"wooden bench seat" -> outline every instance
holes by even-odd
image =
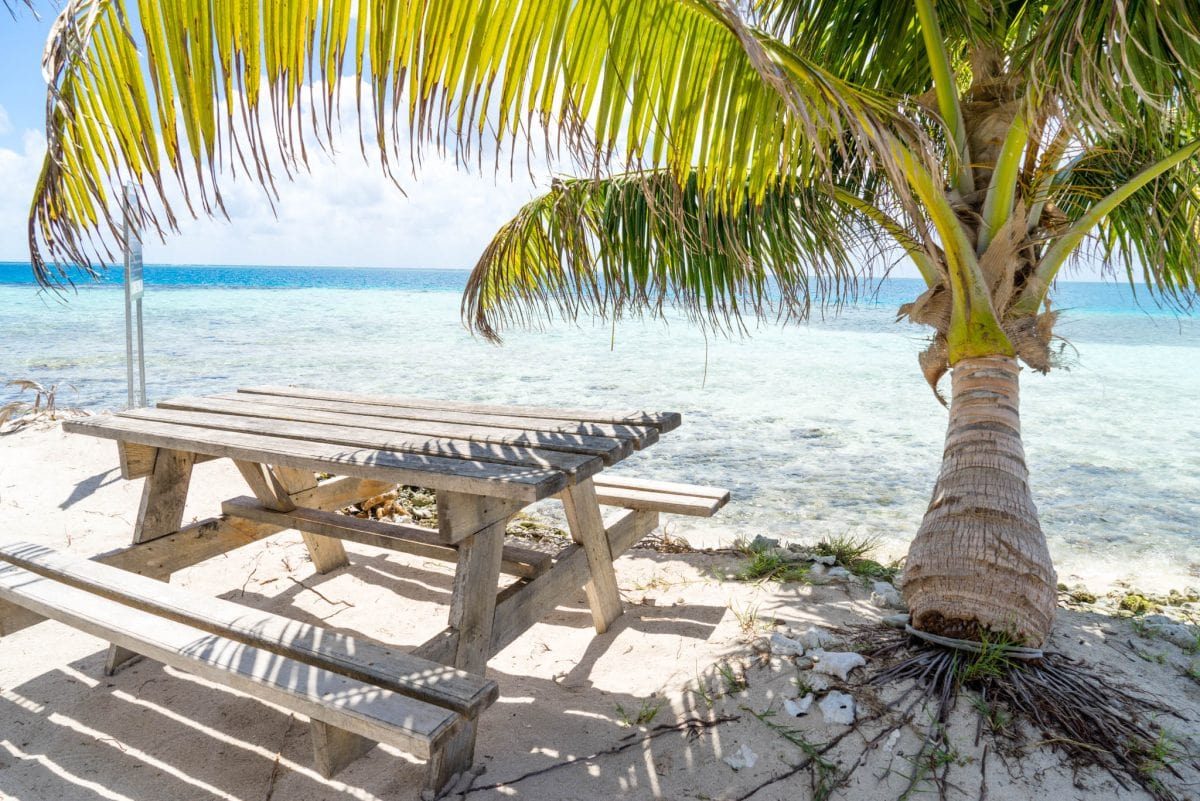
[[[603,473],[593,478],[599,504],[632,509],[704,517],[711,517],[731,499],[729,491],[720,488],[624,477]]]
[[[199,596],[159,581],[27,543],[0,545],[0,598],[186,672],[243,691],[312,718],[315,766],[329,777],[380,741],[431,761],[456,733],[499,697],[496,682],[371,642],[221,600]],[[429,787],[437,792],[447,777],[430,774]]]

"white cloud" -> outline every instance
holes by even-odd
[[[0,147],[0,260],[26,261],[28,256],[26,222],[33,189],[40,171],[45,150],[44,138],[35,131],[25,131],[21,151]]]
[[[471,267],[497,229],[524,203],[549,188],[549,168],[535,164],[533,181],[524,162],[519,162],[511,179],[507,160],[499,174],[485,161],[482,175],[457,169],[452,159],[428,157],[414,175],[408,160],[395,168],[402,191],[383,174],[374,149],[368,144],[366,162],[360,152],[353,92],[348,85],[342,89],[342,132],[335,132],[336,163],[315,144],[308,147],[309,171],[300,171],[290,183],[281,169],[275,168],[280,197],[273,213],[264,190],[243,174],[223,177],[223,201],[231,219],[191,219],[175,188],[168,189],[182,229],[162,242],[148,235],[144,253],[147,263],[298,265],[308,266]],[[43,140],[28,141],[23,153],[0,149],[0,259],[27,260],[26,221],[29,200],[44,151]],[[266,116],[263,131],[269,148],[274,148],[273,131]],[[407,142],[399,150],[407,154]]]
[[[8,133],[12,130],[9,116],[4,106],[0,104],[0,136]]]
[[[426,267],[470,267],[497,229],[541,189],[524,176],[515,182],[465,173],[445,159],[428,160],[415,176],[399,175],[403,192],[384,175],[376,161],[364,161],[356,146],[344,149],[335,163],[310,151],[310,172],[299,174],[293,182],[282,181],[274,215],[260,186],[244,179],[228,184],[224,198],[231,220],[189,220],[181,225],[181,235],[170,238],[165,244],[147,243],[146,259],[151,262]]]

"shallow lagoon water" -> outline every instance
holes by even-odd
[[[675,532],[706,541],[760,533],[806,541],[842,533],[879,536],[890,554],[901,555],[926,506],[939,461],[946,415],[923,381],[915,359],[926,338],[921,328],[894,323],[895,308],[918,293],[916,282],[888,281],[877,295],[805,325],[756,328],[744,339],[707,338],[683,321],[558,325],[539,332],[513,332],[501,348],[470,337],[458,318],[463,271],[328,270],[147,267],[146,322],[148,396],[151,402],[175,395],[210,393],[252,384],[286,383],[481,401],[669,409],[683,412],[684,426],[621,465],[625,472],[730,487],[736,500],[713,520],[673,519]],[[1024,434],[1035,497],[1060,575],[1092,581],[1155,576],[1155,583],[1200,584],[1200,432],[1200,320],[1135,303],[1126,286],[1065,283],[1058,297],[1071,367],[1043,377],[1026,370],[1022,378]],[[119,285],[84,285],[61,301],[31,286],[26,265],[0,265],[0,377],[71,383],[59,402],[95,409],[122,407],[125,399],[123,296]]]

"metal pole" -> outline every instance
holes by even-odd
[[[140,296],[136,302],[137,332],[137,348],[139,364],[140,385],[140,407],[147,407],[144,345],[143,308],[142,298]]]
[[[124,199],[124,223],[123,228],[124,246],[124,285],[126,336],[128,408],[134,408],[134,388],[133,347],[131,284],[131,255],[130,240],[132,224],[128,194]]]

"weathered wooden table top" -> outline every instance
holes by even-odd
[[[481,404],[285,387],[264,386],[209,396],[176,398],[148,408],[63,423],[64,430],[145,446],[466,493],[533,501],[548,497],[657,441],[659,434],[680,426],[680,414],[670,412],[608,411]]]

